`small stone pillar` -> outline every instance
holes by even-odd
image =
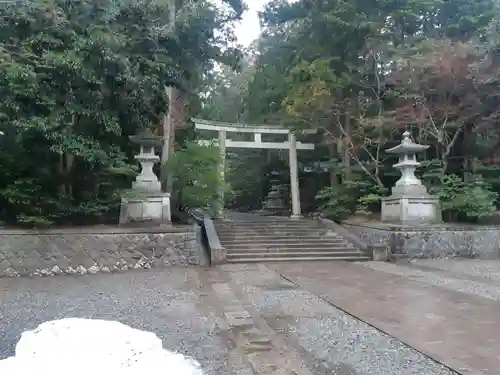
[[[162,193],[161,188],[161,183],[153,171],[154,165],[159,162],[160,158],[155,153],[155,147],[159,147],[162,143],[162,137],[154,136],[148,128],[143,134],[129,137],[131,141],[140,146],[140,153],[133,158],[139,161],[141,167],[141,171],[132,184],[132,189],[129,195],[122,197],[120,217],[120,224],[145,222],[162,223],[171,223],[170,198],[170,193]]]
[[[438,197],[431,196],[428,192],[426,188],[414,174],[415,170],[420,164],[416,159],[416,154],[429,148],[429,146],[417,144],[411,140],[409,131],[404,131],[402,142],[397,146],[387,150],[386,152],[399,155],[399,162],[393,166],[401,172],[402,176],[396,183],[392,190],[391,196],[382,199],[382,222],[405,224],[425,224],[438,223],[442,221]]]

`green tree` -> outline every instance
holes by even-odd
[[[185,113],[190,97],[198,95],[196,91],[201,87],[206,76],[211,74],[216,64],[223,64],[235,68],[241,55],[233,42],[235,38],[232,27],[235,21],[241,18],[244,7],[242,0],[226,0],[222,2],[226,7],[217,7],[209,0],[162,0],[167,3],[169,11],[167,17],[163,19],[175,43],[174,50],[174,63],[180,74],[181,79],[174,82],[167,82],[165,89],[165,94],[169,103],[169,110],[163,114],[161,129],[164,140],[162,152],[162,164],[165,164],[174,152],[176,129],[182,128],[186,122]],[[166,175],[168,169],[162,169],[163,173],[161,178],[165,189],[171,192],[173,179]]]
[[[166,78],[175,82],[179,76],[165,47],[170,41],[161,28],[157,16],[165,13],[166,9],[152,2],[128,4],[104,0],[88,1],[46,1],[3,4],[0,13],[0,94],[3,100],[0,104],[0,127],[5,132],[0,150],[1,168],[3,176],[0,186],[4,220],[44,225],[54,222],[62,223],[94,221],[118,208],[119,189],[128,183],[127,178],[135,169],[130,162],[131,150],[128,143],[128,136],[147,126],[158,122],[166,107],[163,94],[163,85]]]
[[[300,0],[292,3],[277,0],[270,3],[261,16],[266,30],[258,43],[255,72],[248,86],[247,116],[254,121],[281,123],[296,129],[313,127],[322,131],[322,141],[316,152],[316,160],[322,160],[322,145],[327,148],[330,156],[330,183],[316,196],[323,204],[337,210],[340,216],[358,211],[377,210],[378,201],[397,178],[390,159],[382,152],[399,141],[402,130],[411,129],[419,141],[432,145],[424,158],[439,161],[441,172],[432,183],[436,189],[443,189],[445,174],[458,173],[465,179],[478,180],[474,174],[486,173],[491,181],[494,172],[492,168],[480,170],[478,158],[489,157],[498,145],[498,95],[500,88],[498,81],[498,22],[494,0],[483,0],[470,3],[460,0],[445,1],[433,0],[320,1]],[[473,210],[471,206],[461,205],[460,210]],[[457,200],[448,200],[451,205],[459,204]],[[485,193],[476,197],[490,197]],[[485,192],[492,186],[484,185]],[[469,189],[466,184],[459,189]]]
[[[174,189],[176,196],[173,200],[176,205],[172,211],[178,215],[185,215],[189,208],[201,208],[215,215],[220,200],[218,195],[219,181],[219,174],[218,169],[219,159],[219,149],[216,147],[210,147],[199,145],[195,142],[187,144],[185,148],[179,150],[174,153],[165,167],[173,172],[174,178]]]

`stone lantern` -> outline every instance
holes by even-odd
[[[161,192],[161,183],[153,171],[153,166],[161,160],[155,153],[155,147],[162,146],[162,138],[158,136],[153,135],[150,129],[147,129],[141,134],[129,137],[131,142],[140,146],[140,153],[133,158],[139,161],[141,168],[141,172],[136,176],[136,180],[132,184],[132,190],[127,196],[123,196],[122,200],[120,216],[120,224],[135,222],[171,222],[170,201],[170,194]]]
[[[438,198],[430,195],[426,188],[414,174],[416,169],[420,164],[416,158],[416,154],[429,148],[429,146],[417,144],[411,140],[409,131],[404,131],[401,143],[393,148],[386,150],[386,152],[398,155],[399,159],[398,163],[393,166],[401,172],[401,177],[392,189],[392,194],[382,200],[382,222],[406,224],[428,224],[441,222],[441,215]]]
[[[285,204],[283,199],[282,194],[280,187],[280,182],[279,178],[280,173],[274,170],[269,173],[271,178],[270,183],[271,183],[271,187],[265,200],[263,207],[262,213],[266,215],[278,215],[276,216],[284,215],[288,210]]]

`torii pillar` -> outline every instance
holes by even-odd
[[[291,218],[297,219],[301,217],[300,194],[299,183],[297,153],[296,137],[294,133],[289,133],[288,140],[289,138],[289,158],[290,178],[291,190],[292,210],[292,214]]]

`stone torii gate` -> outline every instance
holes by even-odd
[[[292,218],[301,218],[300,196],[297,157],[297,150],[312,150],[316,147],[311,143],[303,143],[296,140],[296,135],[289,130],[282,127],[264,125],[260,126],[210,121],[199,119],[190,119],[195,125],[195,129],[218,132],[219,138],[219,147],[221,160],[219,173],[220,179],[220,188],[219,193],[222,203],[224,196],[225,170],[226,148],[242,148],[265,149],[289,149],[290,180],[292,204]],[[235,141],[227,138],[227,133],[251,133],[255,136],[253,141]],[[262,134],[274,134],[287,136],[288,140],[279,142],[262,142]],[[305,134],[315,134],[316,129],[301,131]]]

